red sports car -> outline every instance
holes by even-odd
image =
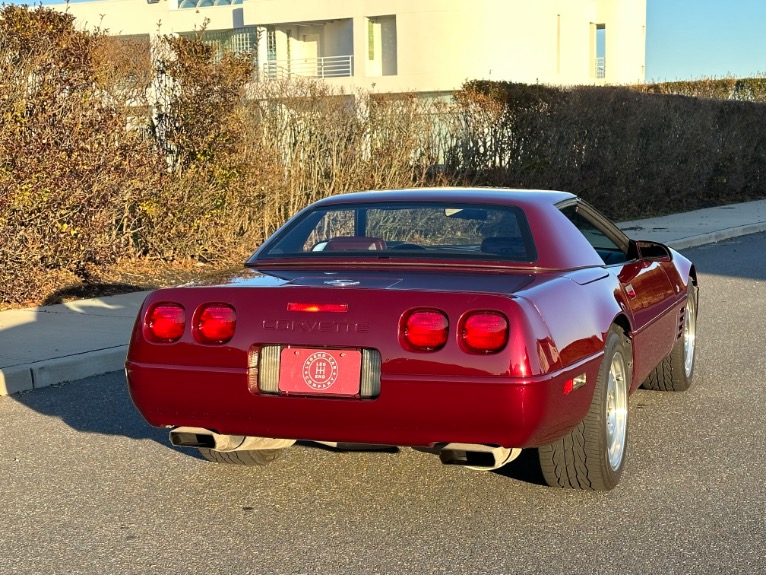
[[[349,447],[364,445],[409,446],[439,455],[441,462],[494,470],[515,458],[522,448],[537,448],[543,475],[551,486],[609,490],[618,483],[624,466],[628,432],[628,395],[638,387],[683,391],[691,384],[694,370],[698,281],[692,262],[660,243],[631,240],[601,214],[571,193],[490,189],[417,189],[346,194],[319,201],[294,216],[249,259],[241,276],[221,284],[157,290],[147,297],[136,321],[125,366],[132,399],[150,425],[169,428],[173,445],[197,447],[209,461],[248,464],[267,464],[298,439]]]

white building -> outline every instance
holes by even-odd
[[[107,0],[56,6],[73,14],[80,26],[108,28],[110,34],[139,35],[186,33],[199,29],[207,19],[206,39],[230,50],[254,50],[262,77],[272,78],[290,75],[320,77],[349,91],[358,88],[380,92],[449,92],[459,88],[464,81],[478,79],[559,85],[598,84],[631,84],[644,82],[646,0]]]

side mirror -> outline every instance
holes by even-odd
[[[641,240],[640,241],[630,240],[628,254],[628,259],[634,259],[656,261],[671,261],[672,257],[671,253],[668,247],[658,242]]]

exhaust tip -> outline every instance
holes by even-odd
[[[174,430],[169,433],[171,445],[185,447],[206,448],[213,449],[216,445],[215,437],[209,433],[198,433],[186,431],[176,431]]]
[[[481,467],[493,467],[495,464],[495,456],[490,452],[481,452],[461,450],[442,450],[439,455],[441,463],[445,465],[455,465]]]
[[[449,443],[441,447],[438,453],[441,463],[447,465],[457,465],[480,471],[490,471],[498,469],[513,460],[520,454],[521,450],[517,448],[506,448],[498,446],[479,444]]]

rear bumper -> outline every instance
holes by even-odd
[[[492,444],[507,447],[533,447],[548,444],[569,431],[583,419],[590,405],[601,355],[598,354],[564,370],[541,377],[524,379],[499,377],[454,378],[420,376],[382,375],[379,396],[373,399],[349,399],[267,395],[249,392],[247,370],[154,365],[127,361],[126,370],[130,393],[137,408],[150,424],[159,427],[189,426],[206,428],[219,433],[293,439],[413,446],[428,446],[450,442]],[[564,381],[587,372],[587,385],[567,394],[563,393]]]

